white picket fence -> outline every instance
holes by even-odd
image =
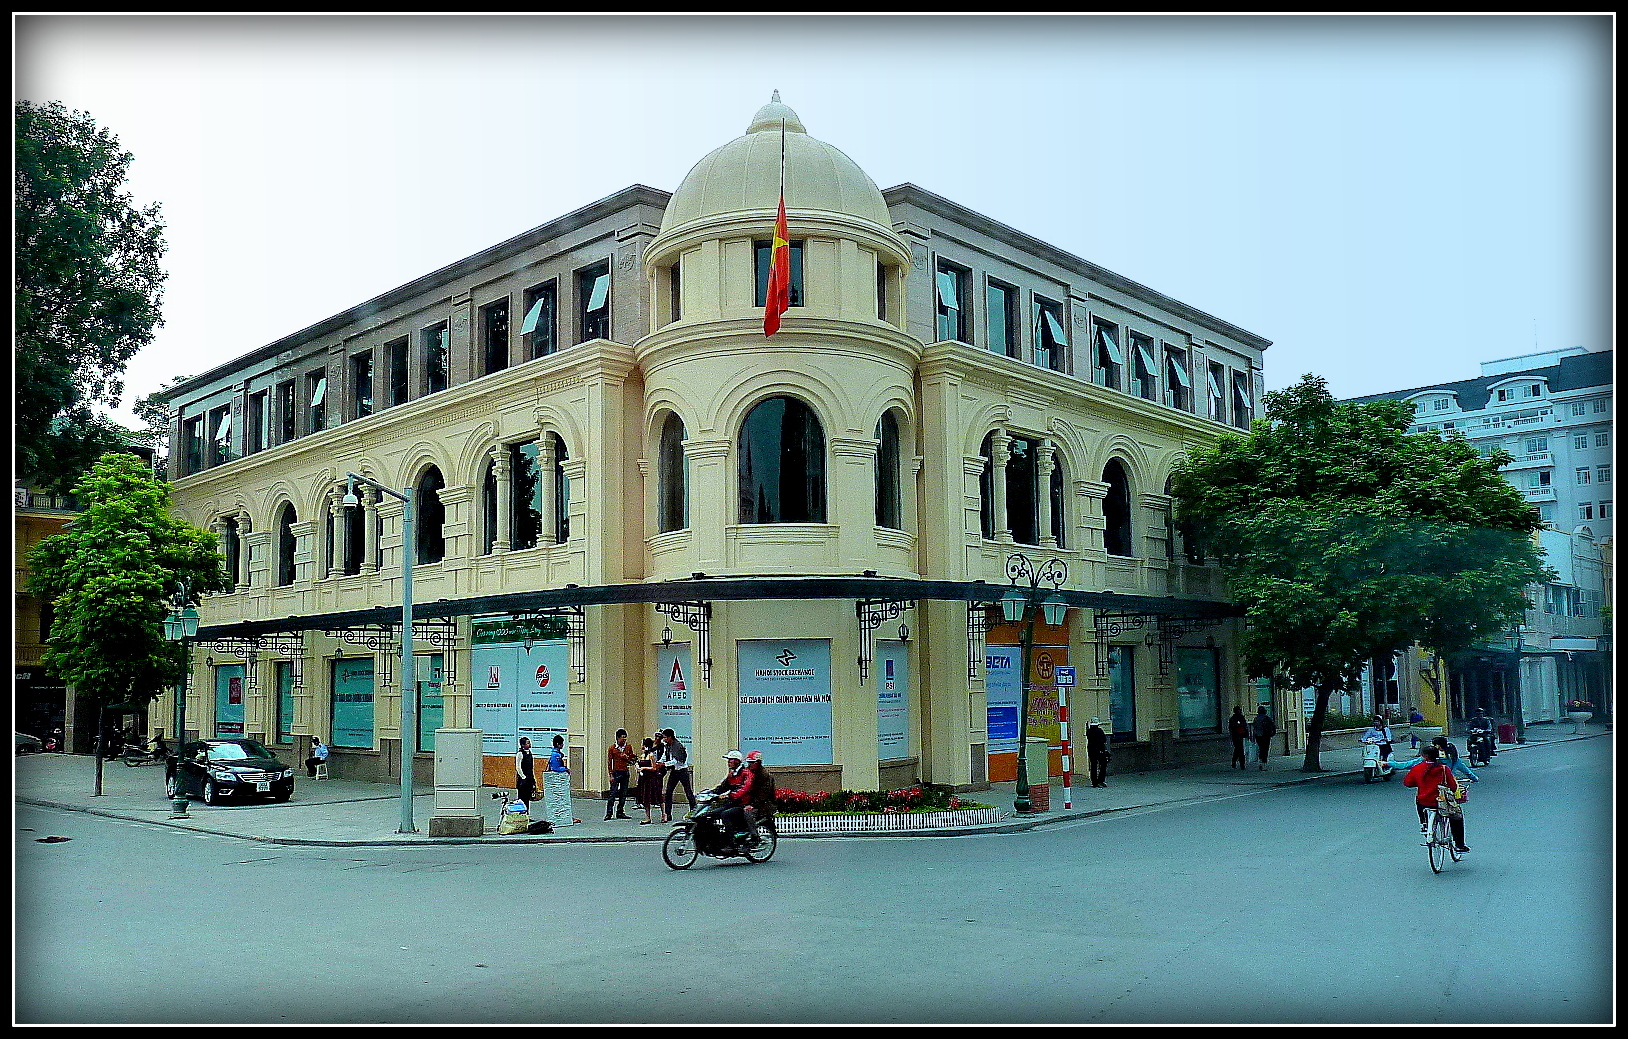
[[[996,823],[1003,817],[999,808],[962,809],[917,813],[888,813],[876,815],[776,815],[776,828],[781,835],[792,835],[822,833],[896,832]]]

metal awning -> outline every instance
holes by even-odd
[[[932,600],[994,603],[1013,586],[1004,584],[858,576],[695,578],[673,581],[560,588],[414,603],[413,619],[522,613],[574,606],[772,599],[847,599]],[[360,610],[200,626],[199,640],[261,636],[285,632],[399,625],[401,618],[400,604]],[[1069,606],[1141,615],[1216,618],[1243,616],[1242,607],[1229,602],[1063,589],[1056,592]]]

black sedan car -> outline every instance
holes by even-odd
[[[232,738],[204,740],[185,744],[177,757],[170,758],[166,765],[166,792],[172,799],[183,790],[190,796],[200,797],[206,804],[215,805],[226,799],[265,797],[281,802],[290,800],[294,784],[294,770],[255,739]]]

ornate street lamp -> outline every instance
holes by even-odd
[[[1067,565],[1054,557],[1039,564],[1019,552],[1008,557],[1007,572],[1011,586],[1000,600],[1003,616],[1010,623],[1023,623],[1021,638],[1017,776],[1014,810],[1021,815],[1031,813],[1030,786],[1027,768],[1026,742],[1031,688],[1030,681],[1034,629],[1037,618],[1043,615],[1049,625],[1061,625],[1066,616],[1068,605],[1056,592],[1067,580]],[[1019,584],[1020,579],[1027,582],[1027,589]],[[1045,596],[1046,587],[1054,594]]]
[[[174,774],[175,788],[172,798],[172,818],[188,818],[188,798],[181,780],[179,762],[184,736],[186,699],[190,673],[190,640],[197,636],[199,625],[199,615],[191,600],[189,580],[183,578],[172,602],[172,611],[164,620],[165,635],[168,640],[181,642],[183,649],[183,670],[176,690],[174,738],[176,742],[177,767]]]
[[[341,503],[344,508],[353,509],[361,505],[354,487],[359,480],[403,502],[402,557],[402,635],[400,669],[400,694],[401,784],[398,833],[414,833],[412,776],[414,751],[416,747],[415,692],[409,685],[414,682],[412,599],[412,570],[414,559],[412,487],[403,492],[393,489],[365,476],[347,472],[347,491]]]

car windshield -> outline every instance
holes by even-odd
[[[255,740],[240,740],[209,745],[208,758],[215,761],[238,760],[250,758],[267,758],[272,756],[271,752]]]

